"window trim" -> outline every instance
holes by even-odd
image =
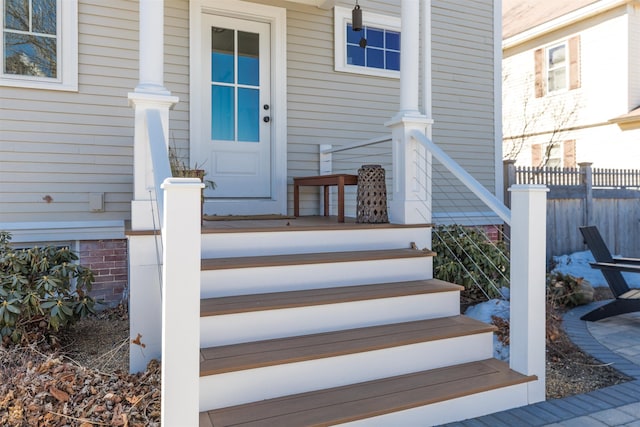
[[[374,68],[347,64],[346,57],[346,25],[351,22],[351,9],[338,6],[334,6],[334,70],[338,72],[343,72],[400,79],[400,71]],[[363,11],[363,25],[395,31],[401,33],[401,20],[400,18]]]
[[[56,79],[33,76],[12,75],[4,73],[4,9],[0,18],[0,65],[0,86],[69,91],[78,91],[78,0],[58,0],[59,10],[57,23],[59,40],[58,67],[58,75]]]

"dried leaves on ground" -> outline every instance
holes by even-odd
[[[83,320],[59,337],[62,346],[52,346],[45,342],[26,346],[0,347],[0,426],[77,426],[81,427],[98,426],[113,426],[136,427],[160,425],[160,367],[158,361],[152,361],[144,373],[133,375],[128,374],[128,322],[125,312],[121,309],[106,311],[99,316]]]

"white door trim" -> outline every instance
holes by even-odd
[[[202,121],[200,108],[202,104],[203,78],[201,74],[201,41],[202,13],[207,13],[263,22],[271,23],[271,93],[272,99],[270,113],[271,118],[272,158],[272,197],[268,199],[253,199],[245,201],[238,199],[206,200],[205,212],[209,213],[213,208],[217,214],[232,214],[287,213],[287,103],[286,72],[287,68],[286,45],[286,9],[277,7],[235,0],[190,0],[190,142],[190,148],[201,135]]]

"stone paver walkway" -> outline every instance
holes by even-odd
[[[540,403],[447,425],[447,427],[527,427],[531,426],[562,427],[640,427],[640,313],[631,313],[595,322],[584,322],[579,319],[603,301],[574,309],[565,315],[563,326],[574,343],[601,362],[610,364],[617,370],[630,377],[631,381],[580,395],[559,399],[552,399]]]

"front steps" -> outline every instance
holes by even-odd
[[[414,373],[362,383],[268,400],[201,413],[200,427],[219,426],[307,426],[352,425],[389,427],[394,426],[428,426],[479,415],[472,407],[481,405],[491,413],[501,410],[501,404],[518,406],[527,393],[523,384],[530,380],[508,369],[507,365],[494,359],[490,359],[455,366]],[[476,402],[470,400],[475,396]]]
[[[286,226],[273,229],[203,233],[201,303],[200,426],[294,426],[343,424],[366,425],[432,425],[458,420],[527,404],[527,382],[534,380],[509,370],[507,365],[491,359],[493,327],[459,315],[459,286],[432,279],[431,252],[411,248],[427,247],[431,230],[425,226],[352,227],[294,230]]]

